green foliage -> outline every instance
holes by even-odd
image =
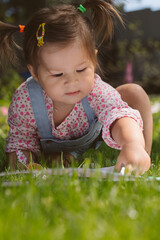
[[[0,136],[0,171],[4,171],[6,162],[6,156],[4,151],[5,145],[5,139],[4,138]]]
[[[93,149],[90,149],[81,156],[81,160],[85,161],[85,159],[90,159],[90,162],[89,167],[92,168],[103,167],[107,167],[115,165],[117,157],[119,153],[119,151],[114,149],[112,149],[109,147],[103,142],[102,143],[98,149],[97,150]]]
[[[27,240],[44,239],[51,240],[49,239],[68,240],[72,239],[81,240],[103,240],[107,239],[114,240],[126,240],[142,239],[149,240],[159,238],[159,227],[157,223],[160,222],[159,183],[155,182],[140,181],[130,182],[121,181],[116,183],[99,178],[81,179],[74,175],[73,177],[63,176],[60,177],[54,176],[49,177],[45,180],[38,178],[34,179],[30,176],[19,186],[5,187],[1,187],[0,208],[0,229],[1,239],[5,239],[9,240],[13,239],[18,240],[22,239]]]
[[[3,171],[5,168],[6,158],[4,150],[5,146],[5,139],[7,136],[9,128],[7,122],[7,115],[5,116],[3,116],[1,110],[0,113],[0,171]]]
[[[159,93],[160,85],[160,80],[159,82],[160,76],[159,70],[160,60],[160,44],[159,40],[146,36],[143,30],[143,26],[141,20],[132,20],[132,22],[128,22],[126,30],[122,29],[125,36],[118,38],[117,45],[118,52],[117,53],[118,56],[116,64],[117,68],[117,72],[124,74],[125,69],[128,61],[132,62],[133,66],[133,71],[134,81],[140,84],[150,93]]]
[[[53,5],[61,3],[69,4],[75,2],[76,2],[76,5],[78,1],[80,4],[80,1],[78,0],[77,1],[71,0],[43,0],[25,1],[6,0],[2,0],[0,3],[0,17],[1,21],[2,21],[13,24],[18,23],[26,23],[33,13],[39,9],[44,7]]]
[[[135,73],[134,76],[134,80],[138,82],[140,82],[145,86],[153,79],[155,85],[159,87],[160,87],[159,77],[160,51],[160,45],[159,41],[153,40],[148,40],[145,42],[137,38],[133,38],[133,40],[129,40],[119,41],[118,43],[119,55],[119,59],[117,63],[117,66],[120,71],[124,71],[127,61],[131,61],[133,63],[133,67],[137,68]]]
[[[14,92],[18,86],[22,83],[22,79],[19,74],[18,74],[16,70],[10,69],[6,69],[8,70],[4,72],[6,73],[0,75],[0,90],[1,88],[0,95],[0,99],[3,99],[3,101],[8,102],[10,102],[12,98]]]

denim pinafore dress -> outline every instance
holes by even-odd
[[[60,152],[65,152],[76,153],[72,155],[77,156],[81,154],[91,147],[92,147],[96,140],[100,134],[102,127],[102,126],[98,121],[98,119],[94,111],[90,106],[88,102],[88,97],[85,97],[85,98],[81,100],[82,104],[83,107],[88,119],[89,123],[89,130],[87,134],[79,138],[72,140],[63,140],[57,139],[54,135],[53,137],[51,126],[48,115],[43,94],[42,88],[40,84],[31,77],[26,80],[26,81],[29,94],[31,102],[31,104],[35,119],[41,139],[40,138],[40,142],[43,152],[49,154]],[[100,145],[99,142],[96,144],[96,148]]]

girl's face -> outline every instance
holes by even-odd
[[[72,43],[65,47],[60,47],[54,44],[48,43],[40,49],[38,59],[39,63],[36,75],[35,76],[33,68],[30,64],[28,67],[31,73],[35,80],[37,80],[48,95],[53,101],[54,103],[69,104],[74,104],[82,99],[89,94],[93,87],[94,81],[94,71],[95,69],[87,54],[87,52],[83,49],[81,44],[76,41]]]

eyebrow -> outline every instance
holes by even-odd
[[[88,62],[89,61],[83,61],[83,62],[77,65],[78,66]]]

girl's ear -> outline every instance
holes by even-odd
[[[98,50],[96,48],[95,51],[96,57],[98,53]]]
[[[28,64],[27,67],[29,71],[34,79],[34,80],[38,81],[38,79],[35,73],[34,68],[32,65]]]

